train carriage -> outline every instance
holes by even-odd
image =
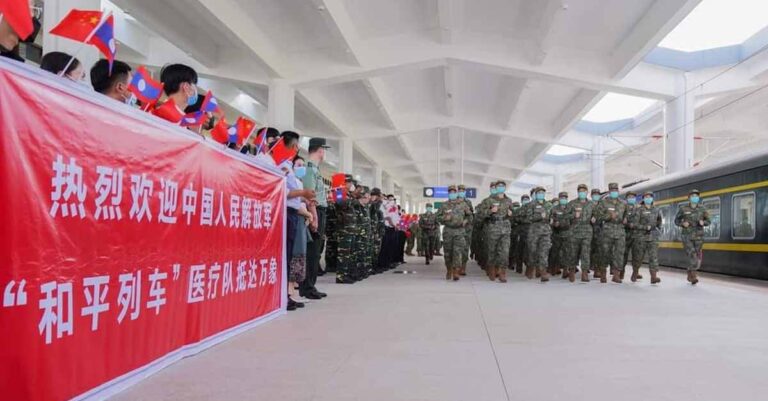
[[[659,263],[665,266],[685,268],[687,260],[683,251],[679,229],[673,222],[679,206],[687,201],[689,189],[700,189],[701,204],[708,210],[712,224],[705,228],[704,257],[701,271],[768,280],[768,150],[747,157],[680,174],[676,174],[628,187],[638,192],[653,191],[656,205],[662,209],[664,219],[659,250]]]

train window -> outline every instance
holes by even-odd
[[[677,204],[675,209],[675,213],[672,217],[670,235],[673,241],[680,242],[682,241],[681,234],[681,228],[674,224],[674,220],[680,208],[685,205],[689,204],[688,200],[684,202],[681,202]]]
[[[720,217],[721,203],[719,197],[702,198],[702,204],[708,212],[711,221],[710,225],[704,228],[704,237],[707,239],[719,239],[720,235]]]
[[[665,205],[658,208],[663,216],[662,225],[660,231],[660,239],[664,241],[672,241],[671,232],[671,221],[674,220],[669,218],[669,213],[670,205]]]
[[[755,192],[741,194],[733,195],[732,202],[733,206],[732,215],[732,239],[755,239]]]

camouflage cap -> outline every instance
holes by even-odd
[[[427,203],[425,207],[430,208],[428,207],[433,207],[433,204],[431,203]]]
[[[546,189],[544,187],[538,186],[539,187],[535,187],[532,191],[532,193],[542,192],[546,192]]]
[[[512,206],[514,207],[518,207],[520,206],[520,202],[514,201],[513,203],[512,201]]]
[[[370,190],[369,187],[365,186],[362,186],[360,191],[361,195],[363,195],[370,194]]]
[[[600,195],[601,193],[600,189],[596,188],[594,188],[591,190],[591,194],[595,194]]]
[[[489,185],[489,187],[494,187],[496,186],[496,182],[491,182]]]
[[[539,187],[535,187],[530,190],[530,194],[531,196],[537,191],[535,190]]]
[[[617,183],[610,183],[609,186],[609,190],[618,190],[619,188],[619,184]]]
[[[647,191],[643,193],[643,197],[647,197],[648,196],[653,197],[653,192],[649,191]]]
[[[374,187],[371,191],[371,195],[375,196],[379,196],[382,195],[381,189],[376,187]]]
[[[521,200],[526,199],[530,200],[530,196],[529,195],[525,195],[525,194],[521,196]]]
[[[626,197],[638,196],[636,195],[638,194],[634,191],[631,190],[627,192]]]
[[[460,184],[459,186],[458,184],[458,190],[461,191],[466,189],[466,188],[464,184]]]
[[[504,180],[500,180],[496,181],[496,183],[497,186],[500,185],[506,186],[506,182]]]
[[[588,190],[588,186],[585,184],[579,184],[577,188],[577,190],[582,190],[582,188],[585,192],[586,191]]]
[[[353,175],[349,174],[345,174],[345,181],[348,182],[353,182],[354,180],[354,179]]]
[[[559,198],[564,198],[562,197],[568,198],[568,192],[560,192],[558,195]]]
[[[449,193],[451,191],[455,191],[453,192],[457,191],[457,189],[456,185],[449,185],[448,188]]]
[[[555,203],[559,202],[559,197],[554,197],[556,198],[552,198],[551,201],[551,202]]]
[[[699,195],[700,195],[700,191],[697,189],[691,189],[689,192],[689,196],[694,194]]]

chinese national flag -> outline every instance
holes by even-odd
[[[341,188],[345,187],[346,179],[346,174],[342,173],[337,173],[332,176],[331,185],[332,188]]]
[[[292,160],[298,152],[298,149],[290,149],[285,145],[285,141],[281,137],[272,149],[272,156],[277,166],[279,166],[283,163],[288,160]]]
[[[34,29],[28,0],[0,0],[0,13],[14,31],[22,40],[27,39]]]
[[[246,141],[253,131],[255,127],[255,122],[243,117],[239,117],[236,123],[237,125],[237,131],[238,139],[237,141],[238,145],[242,145]]]
[[[160,106],[154,109],[152,113],[156,116],[161,118],[174,124],[179,124],[184,116],[184,113],[178,108],[173,100],[169,98],[167,101]]]
[[[211,131],[210,133],[213,140],[222,144],[227,144],[229,140],[229,126],[226,122],[224,118],[221,118]]]
[[[68,38],[80,42],[85,42],[99,24],[102,17],[102,12],[95,10],[81,10],[73,9],[66,15],[62,21],[50,31],[51,34]]]

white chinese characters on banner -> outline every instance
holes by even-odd
[[[178,197],[178,183],[168,179],[161,179],[161,191],[159,192],[160,204],[160,212],[158,216],[158,221],[168,224],[174,224],[177,222],[177,218],[176,214]]]
[[[85,217],[85,209],[84,204],[86,197],[87,190],[84,184],[83,173],[83,168],[77,164],[75,159],[70,156],[68,164],[64,164],[64,160],[63,156],[59,154],[53,162],[52,167],[54,175],[51,181],[52,185],[51,200],[52,204],[49,213],[54,218],[60,214],[63,217],[80,217],[81,219]]]
[[[147,305],[147,309],[155,308],[155,315],[159,314],[160,307],[166,304],[166,300],[165,296],[166,290],[163,286],[163,280],[167,279],[168,273],[164,272],[160,272],[158,268],[155,268],[154,272],[149,275],[150,288]]]
[[[51,344],[53,326],[56,326],[56,338],[62,338],[64,334],[72,335],[74,331],[73,318],[73,288],[72,283],[66,283],[48,282],[41,285],[40,290],[42,296],[38,303],[39,307],[43,312],[38,328],[39,333],[45,337],[45,344]]]
[[[102,166],[97,166],[96,170],[99,175],[95,185],[95,190],[97,194],[95,202],[96,210],[94,216],[96,220],[122,220],[122,214],[121,206],[123,190],[123,170]],[[105,203],[109,199],[109,203]]]
[[[135,274],[131,273],[119,274],[118,279],[120,284],[120,288],[118,296],[118,307],[119,305],[118,323],[122,323],[125,316],[129,309],[131,309],[130,320],[135,320],[140,316],[141,294],[141,272],[139,269]]]
[[[135,174],[131,174],[131,187],[132,205],[129,213],[130,219],[135,219],[140,223],[145,216],[148,221],[152,221],[152,216],[149,205],[149,201],[153,193],[153,188],[154,184],[152,180],[147,178],[146,174],[142,173],[141,175]]]
[[[84,291],[87,305],[81,309],[81,316],[91,316],[91,330],[94,331],[98,330],[99,324],[99,314],[103,313],[109,310],[109,303],[104,303],[109,289],[108,285],[110,278],[109,276],[97,276],[95,277],[86,277],[83,281]]]

